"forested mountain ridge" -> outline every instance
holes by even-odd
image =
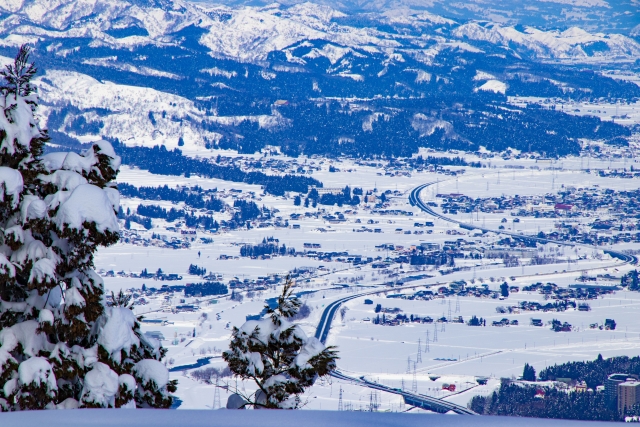
[[[412,155],[421,147],[500,151],[510,148],[552,157],[580,152],[579,137],[624,145],[633,130],[595,118],[570,116],[560,111],[510,105],[507,98],[515,96],[621,100],[625,102],[640,98],[640,86],[603,75],[594,64],[618,63],[631,70],[638,66],[640,44],[631,37],[615,34],[592,34],[578,28],[544,31],[533,28],[442,17],[428,12],[346,14],[329,7],[305,3],[292,6],[234,7],[182,2],[147,1],[97,2],[80,7],[79,0],[65,0],[54,5],[38,0],[0,6],[0,53],[9,56],[13,44],[30,41],[44,74],[39,78],[44,116],[55,144],[71,145],[109,135],[128,145],[179,147],[196,152],[218,147],[250,153],[269,145],[277,145],[287,154],[347,155],[357,157]]]

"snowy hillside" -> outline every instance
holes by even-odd
[[[505,27],[498,25],[482,25],[478,23],[469,23],[456,28],[453,33],[458,37],[491,42],[507,46],[512,43],[522,46],[535,53],[538,58],[546,58],[584,60],[590,60],[621,58],[634,58],[640,56],[640,45],[632,39],[618,34],[606,35],[601,33],[597,34],[591,34],[577,27],[573,27],[565,31],[542,31],[528,26],[522,33],[512,27]]]
[[[181,138],[185,149],[199,151],[205,150],[205,145],[217,142],[223,135],[203,129],[201,125],[202,121],[232,124],[247,120],[266,128],[276,126],[283,121],[281,117],[268,115],[248,117],[208,117],[194,106],[194,102],[179,96],[149,88],[117,84],[107,81],[100,81],[83,74],[73,72],[50,70],[37,81],[43,105],[51,107],[42,111],[47,116],[61,99],[69,106],[83,111],[69,116],[50,131],[65,132],[83,142],[99,140],[101,134],[117,138],[125,144],[147,146],[162,145],[169,149],[177,148]],[[100,128],[99,132],[79,133],[69,128],[79,120],[89,125],[94,124]]]
[[[197,31],[199,44],[206,47],[212,55],[250,62],[266,60],[270,52],[281,51],[287,47],[306,40],[322,40],[343,46],[381,50],[390,54],[423,49],[438,49],[440,45],[466,39],[507,46],[514,44],[514,48],[541,58],[584,60],[634,59],[640,57],[640,45],[633,39],[623,35],[591,34],[576,27],[565,31],[544,31],[529,27],[521,31],[509,25],[458,22],[429,13],[415,13],[407,11],[393,11],[382,14],[371,14],[361,17],[347,15],[329,7],[305,3],[287,7],[275,4],[264,7],[233,7],[191,3],[183,1],[146,3],[121,0],[114,2],[106,0],[64,0],[53,3],[43,0],[26,0],[0,4],[0,10],[4,15],[0,22],[0,36],[4,45],[14,45],[46,39],[52,40],[46,48],[60,56],[70,55],[77,47],[66,47],[63,40],[91,38],[93,48],[108,47],[119,49],[134,49],[149,45],[164,47],[182,45],[181,31]]]
[[[499,2],[488,2],[484,0],[470,0],[454,2],[446,0],[375,0],[371,1],[355,0],[318,0],[317,3],[329,5],[341,11],[348,13],[368,12],[373,13],[389,10],[413,10],[422,13],[425,8],[434,13],[458,20],[488,20],[508,25],[524,25],[550,29],[577,26],[595,32],[615,32],[625,34],[632,34],[637,25],[637,3],[633,0],[536,0],[532,1],[514,0],[506,0]],[[222,3],[230,5],[267,5],[272,3],[268,0],[223,0]],[[306,0],[282,0],[280,4],[288,5],[302,3]]]

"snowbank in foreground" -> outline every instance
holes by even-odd
[[[28,427],[84,427],[99,426],[172,427],[178,426],[201,427],[223,426],[228,427],[282,427],[283,425],[313,427],[338,426],[361,427],[418,427],[426,424],[441,427],[511,427],[517,423],[519,427],[540,426],[550,427],[563,426],[570,427],[584,425],[586,422],[524,418],[479,416],[419,415],[396,413],[343,412],[331,411],[228,410],[208,411],[135,410],[114,409],[82,409],[70,411],[38,411],[14,413],[0,413],[0,425]],[[595,426],[620,425],[620,423],[593,423],[588,424]]]

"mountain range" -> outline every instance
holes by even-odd
[[[640,31],[640,23],[637,18],[640,5],[637,0],[505,0],[498,2],[491,0],[472,0],[458,1],[436,0],[321,0],[317,2],[350,14],[357,13],[361,14],[391,10],[427,11],[456,20],[482,20],[495,22],[509,26],[521,25],[532,26],[543,29],[564,29],[576,26],[592,32],[618,33],[637,36]],[[246,5],[266,7],[271,2],[254,0],[248,1],[227,0],[221,3],[234,6]],[[300,0],[283,0],[281,4],[290,5],[301,3]]]
[[[598,119],[569,116],[561,112],[515,107],[507,102],[513,96],[632,100],[640,97],[640,86],[602,75],[600,68],[639,69],[640,44],[629,27],[626,35],[613,32],[591,32],[576,26],[558,29],[540,28],[497,18],[491,21],[468,18],[447,10],[436,0],[428,11],[405,7],[376,12],[353,12],[355,4],[335,8],[322,4],[220,5],[162,0],[9,0],[0,4],[0,53],[6,62],[20,43],[33,44],[40,69],[41,120],[46,122],[56,144],[75,145],[103,137],[117,138],[126,145],[180,147],[202,153],[213,147],[249,152],[275,144],[288,154],[411,155],[421,146],[437,148],[519,150],[561,155],[580,152],[579,138],[623,143],[632,131],[612,123],[601,126]],[[588,7],[594,12],[615,10],[603,0],[565,1],[567,7]],[[514,140],[512,130],[522,128],[520,139]]]

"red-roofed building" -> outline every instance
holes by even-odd
[[[555,210],[569,211],[573,210],[574,205],[560,203],[556,203],[554,207]]]

